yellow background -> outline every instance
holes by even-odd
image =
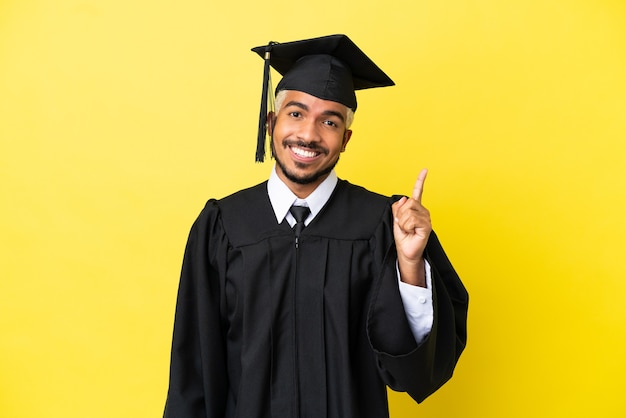
[[[397,87],[360,92],[353,138],[337,169],[340,176],[384,194],[409,193],[420,167],[429,167],[424,202],[431,210],[436,230],[470,292],[469,343],[451,382],[418,407],[404,394],[391,393],[391,417],[626,417],[624,389],[626,330],[626,218],[626,3],[622,0],[424,0],[339,2],[154,0],[1,0],[0,17],[0,416],[8,418],[75,417],[160,417],[166,393],[171,332],[180,264],[188,229],[208,197],[219,197],[266,179],[272,163],[253,163],[262,63],[249,49],[271,40],[284,41],[345,32],[396,81]]]

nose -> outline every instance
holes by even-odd
[[[299,124],[299,128],[297,134],[297,138],[302,141],[309,143],[314,142],[318,142],[320,138],[317,123],[313,120],[304,120]]]

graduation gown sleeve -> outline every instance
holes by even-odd
[[[374,291],[368,315],[367,329],[369,341],[377,357],[380,373],[386,384],[394,390],[405,391],[418,402],[422,401],[449,380],[466,343],[466,324],[468,301],[468,294],[443,250],[434,231],[430,237],[424,254],[431,266],[434,318],[432,330],[426,339],[418,346],[411,334],[399,293],[397,278],[395,245],[387,244],[380,275]]]
[[[228,380],[223,329],[220,318],[221,298],[219,272],[224,259],[226,242],[221,226],[215,201],[209,201],[192,227],[186,247],[178,294],[171,355],[170,382],[164,415],[165,418],[214,418],[223,417],[226,406]]]

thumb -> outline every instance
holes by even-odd
[[[394,221],[397,220],[398,212],[403,205],[405,204],[408,199],[408,198],[404,196],[396,202],[392,204],[392,212],[394,219]]]

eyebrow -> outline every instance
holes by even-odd
[[[303,103],[296,101],[289,101],[284,107],[286,108],[292,106],[294,106],[306,111],[308,111],[309,107]],[[332,110],[325,110],[322,114],[322,115],[327,116],[333,116],[337,117],[343,122],[345,122],[345,119],[343,115],[339,112]]]

